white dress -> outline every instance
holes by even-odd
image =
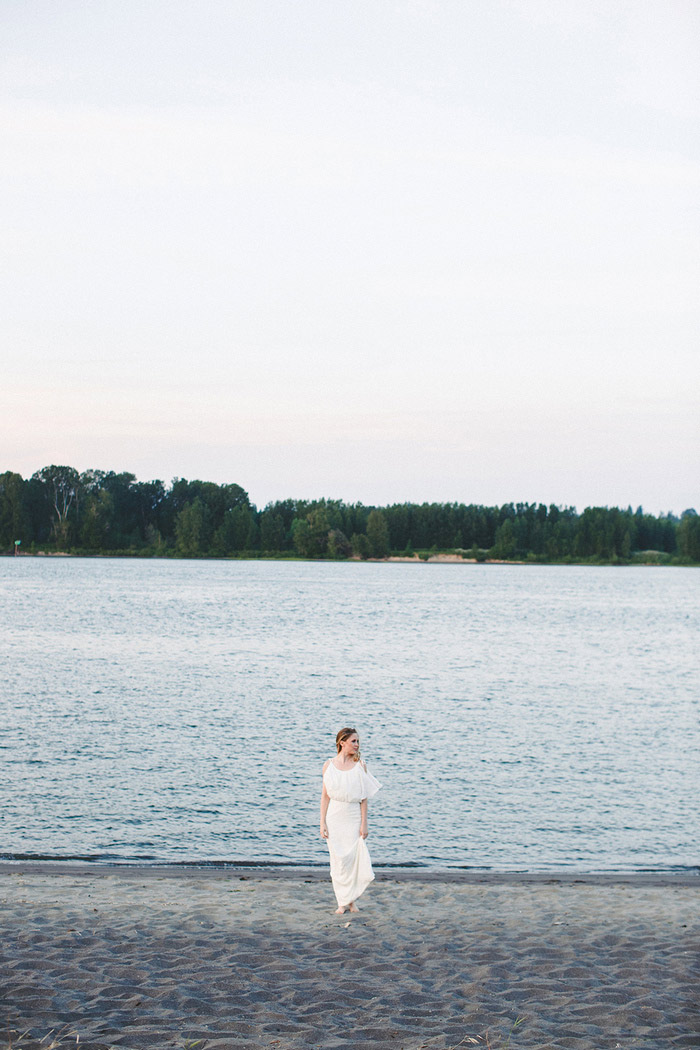
[[[376,794],[382,785],[363,766],[359,760],[350,770],[339,770],[331,759],[322,778],[330,800],[326,818],[329,836],[327,840],[330,858],[330,868],[333,887],[339,907],[346,906],[358,898],[374,878],[369,852],[365,840],[359,835],[361,820],[360,803]]]

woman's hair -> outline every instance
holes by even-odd
[[[338,754],[340,751],[343,743],[350,737],[357,734],[357,729],[349,727],[341,728],[336,735],[336,747]],[[355,761],[359,761],[360,755],[360,751],[358,747],[358,751],[354,759]]]

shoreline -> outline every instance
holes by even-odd
[[[267,864],[254,862],[150,862],[116,861],[112,862],[35,859],[1,859],[0,876],[18,874],[63,877],[87,877],[102,878],[110,876],[126,879],[187,879],[195,877],[203,880],[222,881],[235,877],[246,880],[276,880],[281,882],[310,881],[328,882],[328,865]],[[428,884],[509,886],[532,885],[642,886],[649,887],[674,886],[700,888],[700,866],[675,870],[603,871],[549,870],[533,871],[498,871],[487,869],[446,869],[434,870],[417,867],[384,866],[373,864],[376,883],[424,882]]]
[[[82,553],[43,550],[39,551],[24,551],[17,555],[10,551],[0,552],[0,558],[64,558],[80,560],[151,561],[240,562],[244,561],[293,563],[297,562],[317,564],[361,564],[480,565],[552,567],[616,568],[700,568],[700,562],[673,560],[676,556],[669,556],[669,560],[651,560],[643,561],[619,559],[615,561],[592,561],[587,559],[562,561],[484,558],[480,559],[454,554],[436,552],[423,559],[420,555],[392,555],[382,558],[352,556],[345,558],[309,558],[296,555],[276,555],[262,556],[258,554],[249,556],[235,555],[206,555],[187,557],[171,554],[136,553],[128,551]]]

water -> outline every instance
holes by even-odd
[[[370,806],[370,845],[375,863],[512,870],[623,870],[683,868],[700,864],[698,687],[696,645],[700,605],[698,570],[570,567],[45,559],[0,559],[0,643],[4,655],[0,702],[2,759],[0,854],[128,860],[326,863],[326,852],[317,834],[320,769],[340,725],[357,726],[367,762],[385,786]]]

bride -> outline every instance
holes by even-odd
[[[345,727],[336,734],[336,756],[323,765],[323,785],[320,808],[320,835],[328,842],[331,878],[338,905],[336,914],[359,911],[355,902],[374,878],[370,857],[365,841],[368,835],[367,801],[377,793],[381,786],[368,770],[360,755],[359,736],[354,728]]]

